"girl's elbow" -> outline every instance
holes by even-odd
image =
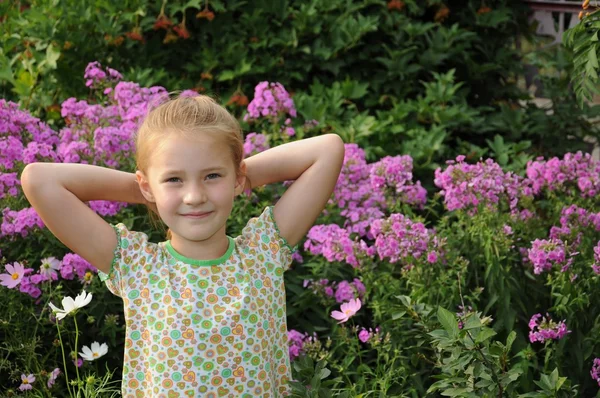
[[[44,179],[43,176],[45,167],[45,163],[32,163],[25,166],[20,178],[21,184],[23,190],[26,195],[34,190],[35,187],[39,187]]]

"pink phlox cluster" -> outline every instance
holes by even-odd
[[[384,217],[384,210],[388,208],[386,194],[390,196],[389,200],[422,207],[426,202],[426,192],[419,182],[412,183],[412,158],[406,155],[402,156],[386,157],[377,162],[370,164],[366,162],[365,151],[356,144],[346,144],[344,163],[333,194],[332,202],[339,206],[341,215],[347,219],[344,225],[350,232],[372,239],[373,237],[370,232],[370,225],[376,220]]]
[[[374,246],[381,260],[386,259],[390,262],[394,263],[407,258],[412,258],[416,260],[424,256],[425,260],[430,263],[434,263],[444,256],[443,249],[444,241],[439,239],[433,230],[427,229],[423,223],[413,221],[401,214],[393,213],[386,219],[375,220],[371,226],[371,234],[376,237]]]
[[[349,231],[340,227],[336,224],[331,224],[327,225],[317,225],[312,227],[309,231],[303,248],[314,255],[322,255],[329,261],[345,262],[356,268],[360,266],[360,256],[367,256],[371,257],[374,253],[374,250],[366,245],[364,241],[357,242],[351,239]]]
[[[55,145],[59,142],[56,133],[50,127],[39,119],[29,114],[28,112],[20,110],[18,104],[0,99],[0,142],[7,137],[15,137],[22,143],[26,141],[35,141],[39,143],[44,143],[50,145]],[[1,154],[5,150],[0,150]]]
[[[358,335],[359,340],[363,343],[366,343],[371,340],[382,340],[379,336],[380,328],[378,327],[374,330],[371,328],[367,329],[363,327],[362,328]]]
[[[276,118],[288,115],[292,117],[296,117],[297,113],[295,108],[295,104],[289,94],[280,83],[264,81],[258,84],[255,88],[254,97],[252,101],[248,104],[247,113],[244,117],[244,121],[250,121],[265,117],[269,117]]]
[[[60,269],[60,273],[62,278],[68,280],[72,280],[76,276],[81,280],[83,280],[85,275],[88,270],[96,273],[97,269],[79,255],[72,253],[68,253],[63,257],[62,261],[62,265]]]
[[[2,211],[3,218],[0,227],[0,237],[19,235],[25,237],[36,228],[42,229],[45,225],[37,213],[34,208],[27,208],[17,211],[6,208]]]
[[[130,131],[115,127],[99,127],[94,130],[94,152],[95,150],[97,160],[102,159],[106,165],[114,168],[118,167],[122,159],[130,158],[133,154],[135,146],[133,133]]]
[[[63,163],[78,163],[87,164],[89,163],[88,159],[91,159],[93,155],[92,151],[88,143],[84,141],[71,141],[71,142],[59,144],[57,152],[59,157]]]
[[[305,280],[303,284],[303,288],[309,288],[316,294],[322,293],[329,297],[334,297],[337,303],[341,303],[349,301],[356,298],[363,298],[366,291],[366,287],[358,278],[354,278],[351,282],[345,280],[338,283],[336,282],[329,283],[329,279],[323,279],[316,281]]]
[[[545,240],[537,239],[532,242],[532,247],[528,251],[528,258],[534,267],[534,273],[537,275],[543,272],[550,271],[554,265],[560,265],[563,272],[566,271],[571,264],[573,259],[568,257],[564,241],[560,239],[553,239]]]
[[[593,262],[592,267],[593,271],[597,274],[600,274],[600,240],[593,249],[594,253],[594,264]]]
[[[305,343],[310,342],[315,342],[318,338],[315,332],[311,337],[308,333],[301,333],[293,329],[288,331],[288,340],[289,352],[290,360],[294,360],[302,354]]]
[[[467,209],[470,214],[474,214],[481,203],[492,209],[503,199],[508,203],[512,212],[517,214],[517,205],[520,198],[524,196],[531,196],[532,191],[526,180],[510,172],[505,173],[491,158],[473,165],[465,163],[465,156],[461,155],[455,159],[447,161],[448,167],[443,171],[438,168],[435,172],[434,184],[441,189],[440,193],[444,198],[445,204],[448,210]]]
[[[567,271],[573,262],[574,258],[578,253],[577,249],[581,242],[584,231],[592,229],[596,231],[600,231],[600,213],[593,213],[576,205],[571,205],[564,208],[561,213],[560,220],[560,225],[551,227],[548,240],[542,240],[538,239],[532,242],[532,247],[527,251],[527,256],[534,266],[534,273],[539,274],[545,271],[549,271],[554,265],[561,265],[561,272]],[[595,270],[594,265],[591,267]]]
[[[181,98],[191,98],[195,97],[199,95],[197,91],[190,89],[188,89],[183,91],[179,94],[180,99]]]
[[[88,64],[85,70],[84,77],[86,80],[86,86],[96,88],[102,85],[100,84],[109,81],[118,81],[123,78],[121,74],[117,71],[113,69],[107,67],[106,70],[103,70],[99,62],[96,61]]]
[[[14,168],[15,163],[22,161],[23,156],[24,146],[20,139],[14,136],[9,136],[0,138],[0,167],[6,170],[10,170]]]
[[[343,166],[333,193],[333,202],[337,204],[341,210],[340,214],[347,219],[345,226],[352,232],[358,233],[361,236],[365,236],[372,238],[369,234],[369,227],[371,222],[384,216],[383,209],[387,208],[385,197],[381,189],[372,189],[370,178],[370,167],[366,162],[364,150],[356,144],[345,144],[345,154]]]
[[[413,167],[413,159],[406,154],[401,156],[386,156],[379,161],[371,165],[370,172],[370,177],[371,187],[377,190],[391,189],[399,198],[402,202],[423,207],[427,200],[426,196],[427,192],[421,185],[420,180],[415,184],[412,183],[413,175],[412,171]]]
[[[52,146],[48,144],[32,141],[27,144],[27,147],[23,151],[22,156],[23,156],[22,160],[24,164],[28,164],[36,162],[45,161],[58,162],[58,157]]]
[[[270,148],[266,134],[252,132],[246,136],[244,144],[244,152],[246,157],[262,152]]]
[[[120,212],[124,208],[128,206],[128,203],[124,202],[119,202],[105,201],[90,201],[88,206],[98,214],[102,216],[114,216]]]
[[[600,358],[595,358],[593,362],[593,364],[592,368],[590,372],[591,377],[597,382],[600,387]]]
[[[600,162],[594,160],[590,154],[579,151],[576,154],[570,153],[565,154],[562,159],[555,157],[546,161],[541,158],[528,162],[526,173],[532,184],[533,191],[537,196],[544,188],[552,191],[565,189],[569,184],[577,187],[581,193],[581,197],[593,197],[598,194],[600,186]]]
[[[18,196],[19,192],[18,186],[21,185],[16,172],[10,173],[6,173],[0,172],[0,199],[2,199],[7,195],[14,197]]]
[[[114,94],[113,98],[116,102],[117,107],[119,111],[119,115],[123,121],[134,122],[126,126],[134,132],[139,123],[147,114],[151,108],[159,105],[163,102],[168,99],[168,93],[165,88],[159,86],[155,86],[147,88],[140,87],[139,84],[132,82],[119,82],[114,89]]]
[[[36,285],[40,283],[39,279],[39,275],[34,275],[30,276],[24,276],[21,281],[19,288],[20,292],[27,294],[34,298],[39,298],[42,293],[41,289]]]
[[[544,343],[547,340],[559,340],[572,331],[568,330],[564,320],[557,323],[553,321],[549,314],[544,317],[540,314],[534,314],[529,321],[529,329],[530,327],[529,338],[531,343],[538,342]]]

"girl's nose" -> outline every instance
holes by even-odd
[[[184,203],[191,205],[202,203],[206,202],[207,198],[205,190],[200,186],[190,186],[186,192],[183,199]]]

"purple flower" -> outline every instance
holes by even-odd
[[[582,197],[593,197],[598,194],[600,186],[600,162],[593,159],[591,155],[587,153],[578,152],[576,153],[566,153],[562,160],[555,157],[546,161],[541,158],[528,162],[526,174],[532,183],[533,190],[536,195],[544,189],[551,191],[566,191],[570,187],[579,189]]]
[[[259,134],[252,132],[247,135],[245,140],[244,147],[244,152],[246,157],[262,152],[270,148],[269,147],[267,136],[263,134]]]
[[[50,388],[54,385],[56,380],[61,373],[60,369],[59,368],[55,368],[50,374],[49,380],[48,380],[47,384],[48,388]]]
[[[442,189],[440,193],[444,198],[446,207],[450,211],[454,210],[465,209],[472,213],[476,212],[480,203],[494,209],[502,200],[508,204],[512,211],[516,213],[518,200],[525,196],[533,196],[529,181],[510,172],[505,173],[497,163],[490,159],[471,165],[464,162],[465,156],[458,156],[455,161],[447,161],[448,166],[446,170],[442,171],[438,168],[435,172],[435,185]]]
[[[559,239],[543,240],[537,239],[532,242],[532,248],[528,250],[528,258],[534,266],[534,273],[539,274],[545,271],[549,271],[554,265],[567,265],[565,250],[565,245],[563,241]]]
[[[289,94],[280,83],[272,83],[264,81],[258,84],[255,88],[254,96],[253,100],[249,103],[247,109],[248,113],[244,117],[244,121],[250,121],[265,117],[277,118],[281,116],[288,118],[286,116],[296,117],[296,111],[294,103]]]
[[[19,235],[22,237],[26,237],[30,232],[37,228],[41,229],[45,227],[43,222],[37,213],[34,208],[27,208],[17,211],[10,210],[8,207],[3,210],[3,220],[0,226],[0,237]]]
[[[359,331],[358,337],[361,342],[365,343],[370,339],[371,335],[367,330],[363,328],[360,332]]]
[[[306,342],[310,341],[314,341],[318,338],[315,333],[314,336],[310,336],[306,333],[301,333],[293,329],[288,331],[288,343],[290,360],[293,360],[299,356],[303,353],[304,346]]]
[[[564,320],[557,323],[552,320],[548,313],[545,318],[540,314],[534,314],[529,322],[530,331],[529,336],[530,342],[544,342],[547,340],[557,340],[562,338],[571,331],[568,330]]]
[[[31,390],[33,388],[31,384],[36,380],[35,376],[33,374],[29,374],[27,377],[25,374],[22,374],[21,377],[22,384],[19,386],[19,390],[23,391],[27,390]]]
[[[6,264],[5,268],[6,268],[7,273],[3,274],[0,274],[0,284],[10,289],[12,289],[19,285],[26,274],[31,269],[27,269],[18,262],[14,262],[13,264]]]
[[[375,247],[381,260],[386,259],[392,263],[398,262],[399,260],[409,258],[418,259],[423,256],[428,260],[438,260],[438,255],[442,253],[443,241],[439,240],[433,231],[426,228],[422,223],[414,222],[402,214],[394,213],[388,219],[376,220],[371,224],[371,233],[375,238]]]
[[[595,358],[593,362],[593,364],[592,368],[590,372],[591,376],[598,384],[600,387],[600,358]]]

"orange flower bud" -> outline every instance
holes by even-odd
[[[584,0],[582,7],[583,9],[587,9],[589,6],[590,0]]]

